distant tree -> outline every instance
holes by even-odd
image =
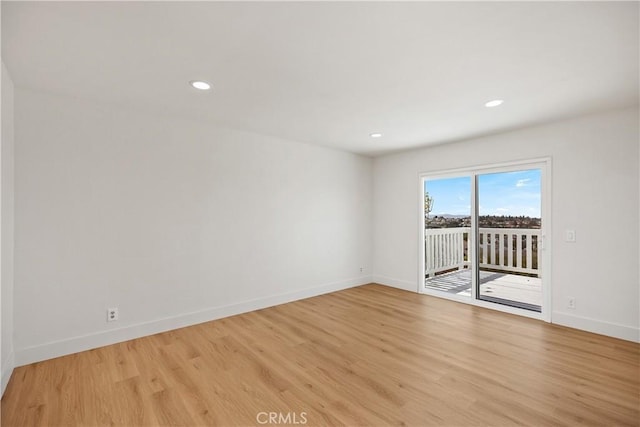
[[[426,218],[429,219],[429,215],[432,210],[434,201],[432,197],[430,196],[428,192],[425,193],[425,198],[424,205]]]

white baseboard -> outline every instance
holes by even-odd
[[[7,386],[15,366],[15,354],[12,350],[9,355],[7,359],[3,363],[1,368],[1,372],[0,397],[3,395]]]
[[[378,275],[373,275],[373,282],[379,284],[396,288],[403,290],[414,292],[418,291],[416,282],[412,282],[395,279],[389,277]]]
[[[640,328],[636,328],[632,327],[574,315],[561,312],[552,312],[552,323],[573,328],[630,341],[640,342]]]
[[[317,287],[250,300],[238,303],[136,324],[125,327],[67,339],[21,349],[12,352],[2,366],[1,389],[3,394],[15,367],[83,351],[192,325],[248,312],[366,284],[373,282],[416,293],[417,287],[414,282],[399,280],[383,276],[376,275],[356,278],[327,284]],[[640,343],[640,329],[554,311],[552,318],[552,323]]]
[[[15,365],[19,366],[92,349],[188,326],[282,304],[370,283],[373,279],[369,276],[364,276],[297,291],[275,295],[207,309],[128,326],[122,328],[99,332],[21,349],[15,351]]]

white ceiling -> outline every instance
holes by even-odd
[[[498,3],[270,2],[2,2],[2,55],[16,86],[81,97],[207,121],[235,128],[372,155],[466,138],[596,111],[639,104],[639,3],[590,2]],[[193,79],[209,80],[215,88],[204,94],[187,86]],[[497,98],[506,100],[502,107],[485,109],[484,102]],[[370,139],[371,132],[383,132],[383,138]]]

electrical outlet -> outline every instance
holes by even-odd
[[[575,243],[576,241],[576,231],[574,230],[565,230],[565,242]]]
[[[108,308],[107,311],[107,322],[117,321],[119,317],[119,315],[118,308]]]
[[[575,309],[576,307],[576,301],[574,297],[569,297],[567,301],[567,307],[570,309]]]
[[[360,272],[362,273],[364,269],[364,267],[360,267]]]

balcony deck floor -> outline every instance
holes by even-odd
[[[480,270],[480,294],[493,299],[519,302],[533,309],[541,307],[542,301],[542,282],[540,278],[530,277],[515,274],[491,272]],[[471,270],[465,269],[429,278],[425,282],[425,286],[430,289],[455,294],[471,297]]]

